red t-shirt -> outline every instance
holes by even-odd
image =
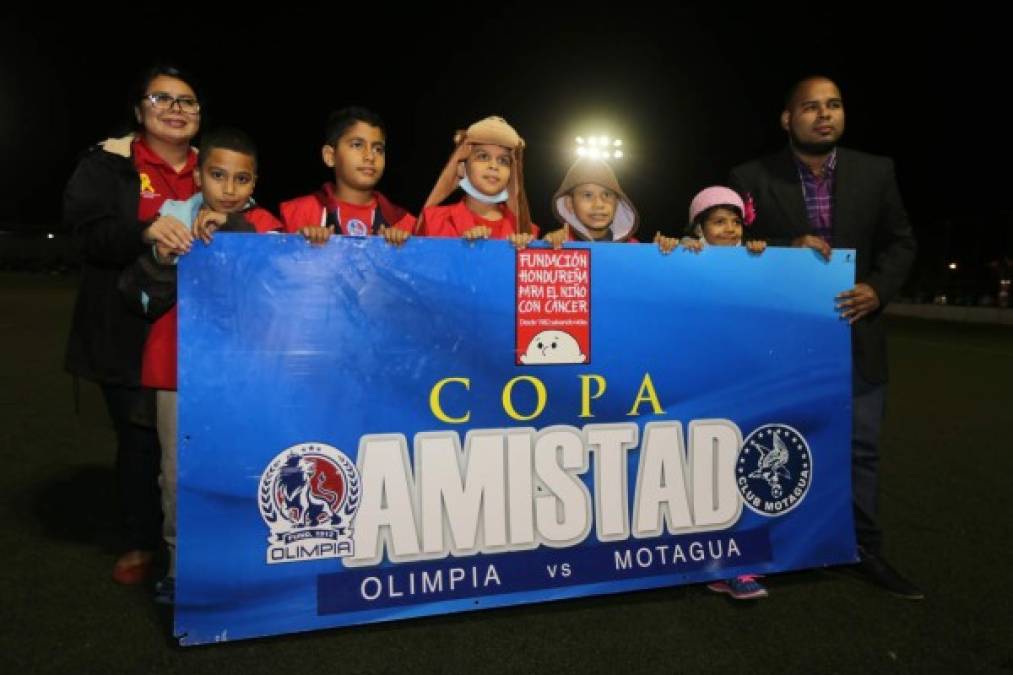
[[[460,237],[467,231],[477,226],[488,226],[491,230],[490,239],[505,239],[516,232],[516,220],[514,215],[504,203],[498,206],[504,218],[497,220],[484,220],[468,208],[463,200],[454,204],[443,206],[436,206],[425,209],[422,216],[424,230],[421,234],[432,237]],[[538,227],[532,222],[530,232],[538,238]]]
[[[340,200],[334,199],[330,205],[336,212],[341,234],[355,236],[367,236],[371,234],[377,205],[376,198],[364,205],[353,204]]]

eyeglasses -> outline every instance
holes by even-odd
[[[170,94],[163,92],[156,92],[156,93],[145,95],[143,98],[149,101],[155,110],[164,111],[171,110],[174,105],[178,105],[180,111],[187,114],[197,114],[200,110],[200,105],[196,98],[189,96],[181,96],[175,97]]]

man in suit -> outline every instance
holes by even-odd
[[[789,92],[779,122],[788,135],[788,146],[779,153],[740,165],[731,171],[730,184],[755,206],[756,218],[747,235],[773,244],[812,248],[829,261],[832,247],[856,249],[856,285],[834,299],[839,313],[852,325],[853,403],[852,476],[856,533],[860,559],[859,570],[870,580],[907,599],[923,599],[923,593],[888,564],[882,556],[882,536],[877,519],[879,432],[885,409],[887,374],[886,339],[882,309],[903,285],[915,257],[916,245],[896,181],[892,160],[837,146],[846,124],[841,92],[832,80],[818,75],[800,80]]]

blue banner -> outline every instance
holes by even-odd
[[[179,280],[179,531],[175,634],[187,645],[698,582],[750,573],[762,574],[855,561],[850,486],[851,375],[850,330],[834,311],[833,297],[854,284],[853,251],[836,251],[828,264],[804,249],[770,249],[757,257],[738,247],[664,256],[652,245],[574,245],[560,253],[537,247],[518,254],[506,242],[414,239],[396,249],[375,238],[338,238],[314,248],[296,236],[219,235],[181,260]]]

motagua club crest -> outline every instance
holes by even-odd
[[[806,440],[801,433],[792,427],[784,424],[767,424],[753,431],[743,442],[736,465],[736,482],[746,506],[760,515],[774,517],[783,515],[793,510],[803,501],[812,483],[812,454]]]

